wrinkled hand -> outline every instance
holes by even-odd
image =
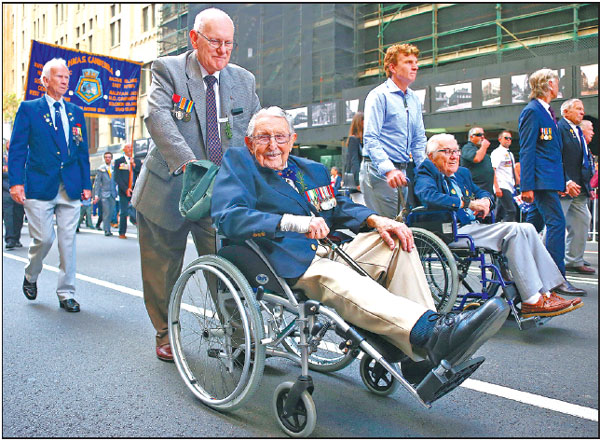
[[[411,230],[404,224],[388,218],[376,215],[372,215],[367,218],[367,224],[369,227],[377,229],[378,232],[383,241],[393,250],[395,247],[395,242],[393,236],[397,237],[399,239],[402,249],[409,252],[414,248],[414,239]]]
[[[527,203],[533,203],[534,201],[534,194],[533,190],[528,190],[530,191],[523,191],[521,195],[522,196],[522,200]]]
[[[407,186],[407,180],[403,172],[397,169],[394,169],[386,173],[387,184],[392,188]]]
[[[15,185],[11,187],[10,188],[10,194],[12,199],[17,203],[23,205],[25,201],[26,197],[25,199],[24,186],[22,185]]]
[[[481,199],[477,199],[473,200],[469,203],[469,207],[474,212],[476,216],[482,216],[484,219],[489,214],[491,203],[489,199],[485,198]]]
[[[87,200],[91,198],[91,190],[87,189],[84,189],[82,193],[83,199],[83,200]]]
[[[502,188],[501,190],[500,188],[496,190],[495,193],[497,197],[502,197],[503,193]]]
[[[310,239],[322,239],[328,236],[330,230],[327,224],[323,218],[319,217],[314,217],[311,221],[309,225],[309,232],[304,235]]]
[[[566,185],[566,193],[573,198],[578,197],[581,191],[581,186],[572,181],[569,181]]]

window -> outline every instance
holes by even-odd
[[[58,3],[55,7],[55,24],[58,25],[59,19],[59,7]]]
[[[153,3],[151,6],[152,22],[152,28],[156,27],[155,26],[155,6],[157,6]]]
[[[82,26],[82,34],[85,34],[85,23],[83,23]]]
[[[79,50],[80,43],[79,45],[79,43],[75,43],[77,44],[75,45],[77,50]]]
[[[90,19],[89,22],[89,30],[91,31],[93,28],[93,19]]]
[[[111,5],[110,9],[111,13],[111,17],[114,17],[116,13],[116,5],[114,4],[112,5]]]
[[[61,47],[63,44],[63,40],[64,42],[63,37],[61,37],[60,42]]]
[[[147,32],[149,27],[150,15],[150,7],[144,7],[143,10],[142,14],[143,28],[142,27],[143,32]]]
[[[92,35],[90,35],[89,38],[89,45],[88,49],[91,53],[93,51],[92,40]]]
[[[42,32],[45,33],[46,33],[46,21],[45,14],[43,14],[42,19]]]
[[[79,38],[80,36],[80,27],[77,27],[76,30],[76,37]]]
[[[111,30],[111,46],[115,46],[120,44],[120,30],[121,26],[120,25],[121,22],[122,21],[118,20],[110,24]]]

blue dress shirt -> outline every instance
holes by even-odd
[[[422,107],[418,97],[409,87],[404,94],[389,77],[385,82],[370,91],[365,101],[364,116],[364,134],[363,139],[365,152],[377,168],[378,172],[383,175],[395,168],[393,162],[406,163],[410,161],[411,155],[416,167],[420,165],[426,157],[425,150],[427,141],[422,116]]]

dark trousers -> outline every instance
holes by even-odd
[[[565,235],[566,223],[560,202],[559,196],[557,190],[534,190],[534,202],[538,213],[534,210],[528,214],[527,221],[534,224],[539,223],[540,216],[546,228],[546,240],[545,244],[547,249],[563,276],[565,275]]]
[[[497,207],[495,215],[496,217],[496,222],[502,221],[509,222],[514,222],[516,219],[516,206],[513,199],[512,192],[507,189],[502,189],[502,196],[497,198]]]
[[[130,197],[127,196],[126,193],[119,190],[119,201],[120,205],[119,220],[119,235],[125,235],[127,230],[127,222],[129,211]]]
[[[9,192],[3,190],[3,200],[2,215],[5,226],[5,244],[19,243],[20,239],[24,216],[24,206],[15,202],[11,197]]]
[[[211,254],[215,253],[215,235],[210,218],[205,218],[198,222],[185,222],[182,227],[174,231],[165,229],[150,221],[138,212],[137,217],[138,236],[139,240],[144,297],[145,305],[149,316],[156,331],[156,344],[161,345],[169,342],[168,331],[168,308],[170,296],[174,285],[182,270],[188,234],[191,231],[197,250],[199,255]]]

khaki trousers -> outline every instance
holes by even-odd
[[[343,246],[344,251],[349,255],[380,284],[367,277],[360,275],[326,247],[320,247],[312,263],[294,287],[302,289],[308,297],[335,309],[340,316],[350,323],[374,333],[385,337],[409,356],[417,358],[409,341],[410,332],[417,321],[427,310],[436,310],[421,264],[416,248],[409,253],[402,250],[397,241],[395,249],[391,250],[381,239],[377,232],[361,233],[352,241]]]

